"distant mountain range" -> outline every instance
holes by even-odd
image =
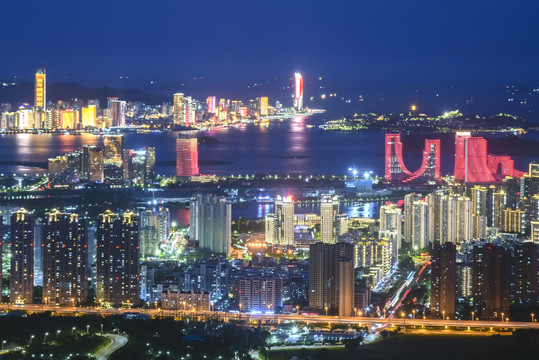
[[[55,101],[60,100],[69,101],[76,98],[82,99],[86,101],[89,99],[99,99],[102,104],[106,102],[107,97],[117,97],[122,100],[133,101],[141,101],[147,104],[156,105],[167,102],[172,103],[172,97],[149,94],[138,89],[122,89],[107,87],[91,88],[75,83],[49,83],[47,86],[47,101]],[[28,103],[33,104],[34,94],[34,84],[27,82],[21,82],[14,85],[0,86],[0,103],[10,103],[14,106],[21,103]],[[9,84],[9,82],[4,83]]]

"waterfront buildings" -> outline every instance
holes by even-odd
[[[207,249],[214,253],[230,254],[231,238],[231,204],[225,198],[209,194],[207,195],[199,194],[191,198],[190,207],[190,240],[199,242],[199,247]]]
[[[45,214],[43,221],[43,241],[42,245],[43,269],[43,303],[50,305],[74,305],[87,303],[88,281],[88,232],[86,219],[78,214],[70,213],[64,213],[54,210]]]
[[[10,282],[10,302],[13,304],[31,304],[33,301],[34,269],[34,215],[24,209],[20,209],[11,215],[11,259]]]
[[[123,178],[122,164],[123,164],[122,160],[123,150],[122,152],[123,135],[106,135],[104,138],[104,175],[105,183],[112,185],[121,185]]]
[[[195,137],[187,137],[179,135],[176,141],[176,176],[180,178],[187,178],[199,175],[198,156],[198,139]]]
[[[337,242],[337,239],[339,235],[337,227],[337,217],[339,214],[339,205],[340,205],[338,196],[323,195],[321,199],[321,203],[320,207],[321,211],[321,239],[323,243],[333,244]]]
[[[110,105],[109,107],[111,110],[112,126],[116,126],[119,127],[125,126],[126,114],[126,101],[124,101],[116,99],[110,99],[109,103]]]
[[[432,255],[431,282],[431,295],[430,299],[431,307],[431,312],[434,317],[438,317],[454,319],[455,313],[457,276],[456,259],[456,245],[450,242],[442,244],[434,244]]]
[[[294,75],[294,85],[295,83],[294,90],[294,109],[300,113],[303,109],[303,79],[301,74],[296,72]]]
[[[138,303],[140,293],[139,288],[140,260],[139,218],[136,214],[129,212],[118,214],[109,211],[99,215],[97,224],[96,245],[96,298],[99,303],[103,303],[131,305]]]

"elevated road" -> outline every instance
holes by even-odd
[[[93,314],[106,316],[119,315],[126,313],[137,313],[150,316],[167,317],[179,316],[206,317],[215,317],[225,320],[258,321],[281,323],[285,321],[290,321],[312,323],[336,323],[366,325],[380,325],[442,327],[449,327],[483,329],[539,329],[539,322],[490,321],[473,320],[456,320],[396,318],[349,317],[327,316],[309,316],[290,314],[243,314],[220,312],[202,312],[196,313],[191,311],[154,309],[112,309],[89,307],[63,307],[40,305],[14,305],[0,304],[0,310],[19,310],[31,312],[55,312],[60,315]]]

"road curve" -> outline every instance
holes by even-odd
[[[104,334],[103,336],[108,338],[113,341],[107,346],[98,351],[95,356],[97,360],[107,360],[112,353],[126,345],[128,341],[127,337],[119,335],[113,334]]]

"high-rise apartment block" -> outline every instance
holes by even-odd
[[[88,276],[87,278],[88,264],[88,232],[86,219],[78,214],[70,213],[64,213],[54,210],[45,214],[43,221],[43,254],[43,303],[50,305],[75,305],[87,302]]]
[[[231,244],[231,204],[227,202],[226,198],[208,194],[208,195],[199,194],[191,198],[190,209],[190,240],[199,242],[199,247],[207,249],[215,253],[221,253],[229,255]]]
[[[198,156],[198,139],[195,137],[191,137],[179,136],[176,141],[176,176],[179,177],[185,178],[199,175]]]
[[[321,242],[310,245],[309,272],[309,290],[308,295],[309,303],[309,307],[323,311],[328,310],[332,312],[336,312],[341,316],[351,316],[353,313],[353,305],[354,291],[353,287],[354,279],[354,246],[347,243],[326,244]]]
[[[435,244],[432,255],[431,284],[431,312],[434,317],[440,317],[453,319],[455,315],[456,290],[457,280],[456,255],[456,244],[448,242],[441,245]]]
[[[472,265],[473,277],[473,299],[476,316],[482,320],[502,320],[502,316],[508,316],[510,305],[510,279],[511,257],[509,250],[503,248],[492,244],[476,245],[473,250],[473,261]]]
[[[11,215],[11,260],[10,283],[10,302],[13,304],[31,304],[33,300],[34,270],[34,219],[33,215],[24,209],[21,209]]]
[[[139,218],[136,214],[129,212],[118,214],[107,211],[100,215],[97,224],[96,245],[97,249],[96,254],[96,296],[99,303],[105,303],[131,305],[136,304],[139,300],[139,282],[140,270],[139,261],[140,257],[139,234]]]

